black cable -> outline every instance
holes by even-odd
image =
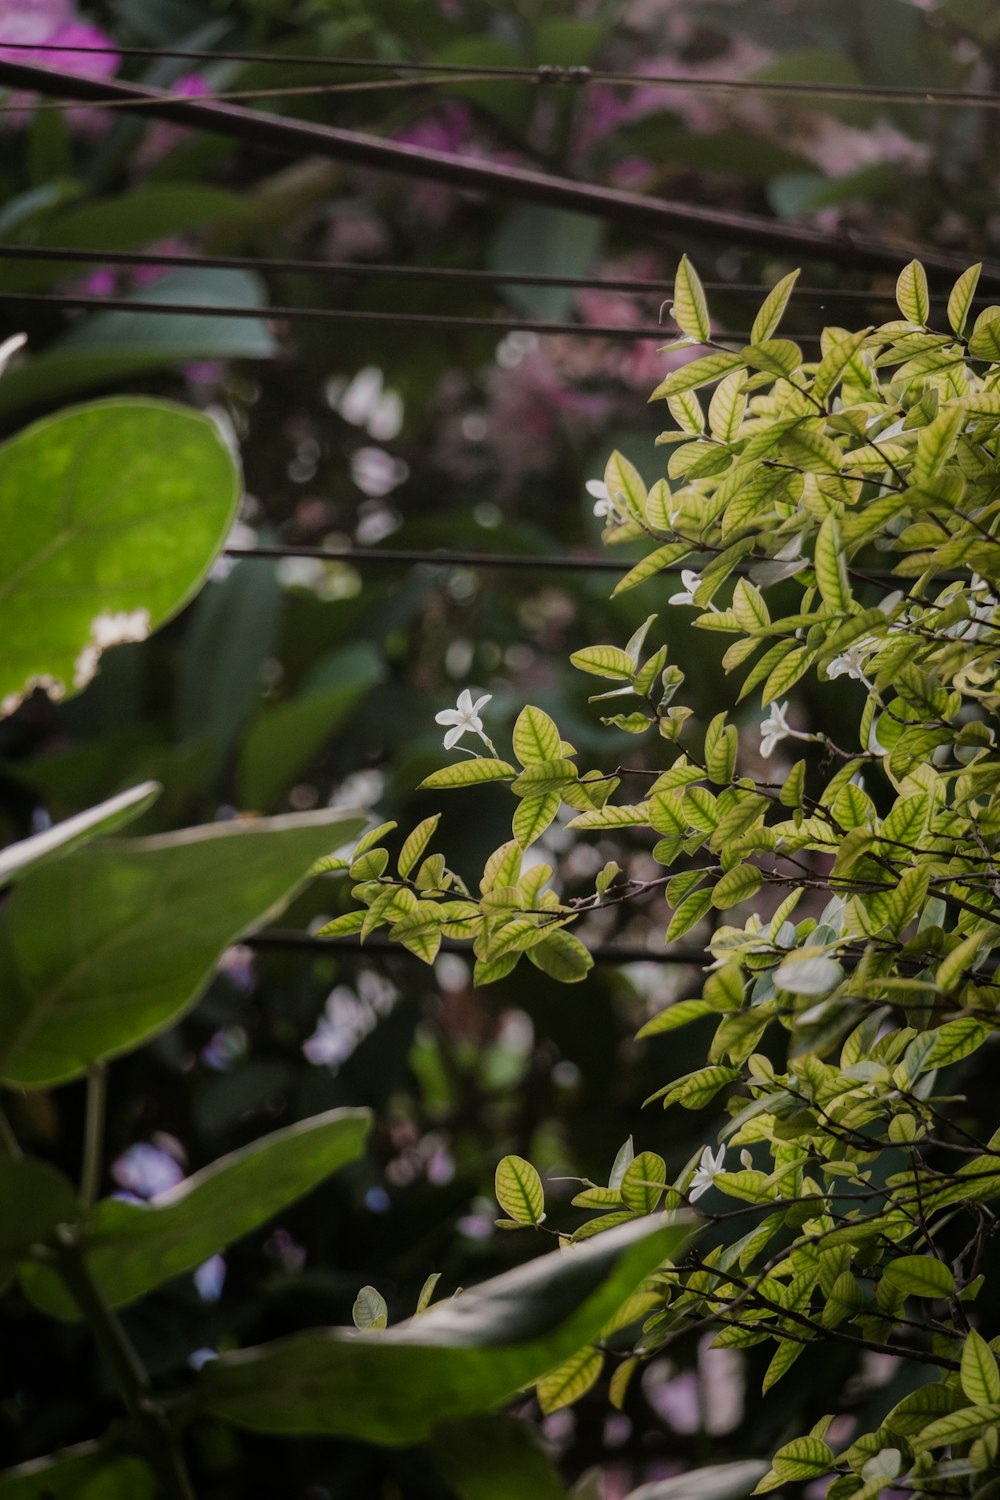
[[[421,327],[497,333],[526,332],[542,335],[564,335],[613,339],[673,341],[678,335],[660,326],[629,327],[511,318],[485,318],[472,316],[267,305],[258,307],[158,301],[135,298],[110,298],[52,293],[0,293],[0,304],[37,305],[100,311],[124,311],[144,314],[288,321],[324,321],[396,326],[409,325]],[[719,340],[745,343],[750,338],[748,333],[719,333]],[[799,342],[819,343],[820,334],[797,334]]]
[[[408,951],[381,934],[372,934],[362,945],[356,937],[322,938],[312,934],[284,929],[271,929],[244,937],[240,942],[258,951],[299,951],[308,953],[317,958],[346,952],[360,958],[371,952],[382,954],[390,952],[402,958],[415,959]],[[637,945],[599,946],[589,950],[595,963],[615,965],[637,963],[704,965],[710,956],[705,949],[676,945],[664,952],[651,951]],[[443,939],[441,946],[442,953],[471,957],[470,949],[456,940]]]
[[[258,546],[225,546],[224,555],[237,559],[265,559],[303,558],[335,563],[379,563],[404,566],[417,565],[547,571],[613,572],[624,575],[634,565],[634,560],[566,556],[540,557],[534,555],[381,548],[350,547],[339,550],[295,544],[267,544]],[[888,569],[865,568],[864,579],[899,584],[899,575]],[[659,573],[680,574],[692,566],[691,557],[697,555],[699,549],[693,545],[687,559],[660,567]],[[731,577],[751,577],[756,563],[739,561],[731,570]],[[956,575],[941,573],[938,581],[951,581]],[[809,566],[809,559],[803,559],[803,568]]]
[[[239,269],[260,273],[297,273],[361,279],[435,281],[481,285],[513,285],[610,291],[665,296],[672,294],[672,279],[654,280],[620,277],[577,277],[458,268],[345,261],[324,261],[305,258],[159,253],[152,249],[133,251],[97,249],[64,249],[54,246],[0,244],[0,260],[104,264],[143,267],[163,266],[185,269]],[[854,288],[838,289],[795,285],[794,300],[871,302],[894,304],[893,292]],[[707,292],[762,300],[772,289],[771,285],[707,281],[702,284]],[[985,304],[992,299],[978,295],[972,302]]]
[[[28,63],[11,62],[0,47],[0,87],[25,88],[43,95],[97,101],[112,99],[153,117],[214,132],[257,148],[304,153],[475,191],[484,191],[597,216],[621,226],[650,233],[683,233],[689,237],[847,265],[853,269],[898,271],[901,257],[914,252],[877,236],[838,235],[745,212],[726,211],[665,200],[512,165],[469,158],[351,130],[224,104],[212,104],[125,82],[103,82]],[[919,250],[927,270],[959,275],[967,268],[965,258],[932,250]],[[982,273],[983,288],[1000,283],[1000,266],[985,264]]]
[[[403,61],[332,56],[193,49],[2,42],[0,52],[73,53],[192,60],[207,62],[225,61],[282,66],[326,66],[339,69],[413,75],[427,74],[460,75],[487,81],[567,85],[578,87],[593,83],[632,88],[656,87],[698,92],[743,93],[938,107],[967,107],[1000,108],[1000,96],[990,91],[898,85],[840,84],[789,80],[743,79],[656,74],[638,74],[599,68],[546,64],[530,67]],[[418,86],[428,81],[418,76],[413,81]]]
[[[288,545],[265,545],[249,547],[226,546],[224,555],[235,558],[255,558],[270,559],[301,558],[332,562],[375,562],[406,565],[419,565],[526,570],[616,572],[627,571],[630,564],[605,558],[563,557],[540,557],[532,555],[477,553],[467,552],[354,547],[340,551],[319,547]],[[679,564],[677,569],[665,569],[661,571],[679,571]]]

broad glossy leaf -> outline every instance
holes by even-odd
[[[145,782],[0,851],[0,886],[5,885],[27,869],[36,867],[45,861],[67,853],[75,847],[99,835],[113,832],[142,814],[155,800],[161,789],[157,782]]]
[[[441,1422],[487,1412],[548,1372],[593,1339],[643,1280],[665,1259],[676,1254],[687,1233],[681,1224],[665,1226],[644,1218],[564,1251],[549,1253],[441,1304],[407,1323],[375,1334],[341,1329],[316,1329],[255,1349],[220,1356],[201,1369],[197,1399],[202,1410],[245,1427],[274,1433],[333,1434],[394,1445],[424,1441]]]
[[[126,1052],[174,1023],[201,995],[224,948],[282,908],[322,853],[356,835],[365,824],[360,816],[329,810],[268,820],[234,821],[141,840],[114,842],[83,848],[26,875],[16,886],[0,918],[0,969],[6,994],[0,1025],[0,1076],[13,1085],[36,1087],[80,1077],[94,1062]]]
[[[543,1446],[539,1432],[532,1422],[510,1416],[498,1415],[447,1423],[435,1434],[431,1452],[437,1469],[459,1500],[511,1500],[516,1497],[533,1500],[565,1500],[566,1492],[554,1464]]]
[[[0,679],[0,712],[10,713],[36,684],[59,696],[78,693],[93,677],[102,648],[119,640],[140,639],[174,615],[200,586],[230,527],[242,487],[239,469],[213,422],[199,414],[162,401],[131,397],[77,407],[40,420],[0,448],[0,526],[4,539],[0,573],[0,633],[4,642]]]
[[[339,1108],[282,1129],[224,1157],[143,1205],[109,1198],[98,1203],[80,1241],[92,1279],[111,1306],[125,1305],[177,1276],[197,1268],[212,1255],[264,1223],[324,1181],[328,1176],[362,1154],[370,1125],[368,1110]],[[59,1278],[42,1265],[33,1263],[22,1268],[22,1282],[30,1298],[45,1311],[62,1319],[79,1317],[77,1306]]]
[[[0,1500],[85,1500],[152,1500],[161,1493],[154,1472],[144,1460],[134,1455],[118,1453],[94,1443],[84,1443],[0,1473]]]

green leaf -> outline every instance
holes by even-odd
[[[667,944],[676,941],[699,922],[713,903],[714,892],[710,889],[703,889],[691,893],[682,900],[674,912],[668,925],[665,937]],[[643,1033],[648,1034],[647,1028],[643,1028]],[[672,1024],[681,1024],[677,1021]]]
[[[359,816],[331,810],[276,819],[223,823],[156,837],[85,847],[27,874],[16,886],[0,918],[0,965],[6,1002],[0,1020],[0,1076],[17,1087],[39,1087],[81,1077],[93,1063],[129,1051],[174,1023],[202,994],[225,947],[282,909],[320,855],[359,832],[364,822]],[[66,921],[53,921],[53,913],[64,913]]]
[[[522,849],[527,848],[543,834],[555,818],[561,803],[559,792],[554,790],[535,796],[525,796],[519,804],[512,821],[512,830],[517,841]]]
[[[593,959],[584,945],[570,933],[560,930],[555,930],[528,951],[529,961],[548,976],[562,983],[575,983],[584,980],[593,966]]]
[[[948,321],[953,331],[960,336],[964,333],[966,323],[982,269],[982,264],[978,262],[960,275],[950,293],[947,308]]]
[[[977,318],[971,335],[968,340],[968,352],[973,357],[994,362],[1000,357],[1000,307],[993,306],[985,309]]]
[[[538,1381],[536,1389],[538,1400],[543,1414],[548,1415],[574,1403],[592,1387],[601,1374],[604,1362],[604,1353],[590,1346],[586,1346]]]
[[[743,1500],[752,1493],[753,1486],[768,1470],[767,1462],[751,1459],[693,1469],[670,1479],[650,1482],[630,1492],[625,1500]]]
[[[844,372],[868,338],[870,330],[866,328],[836,340],[828,350],[821,361],[813,381],[812,394],[817,401],[825,401],[834,389]]]
[[[821,1476],[828,1472],[834,1461],[832,1452],[826,1443],[813,1435],[795,1439],[781,1447],[774,1456],[772,1471],[778,1483],[796,1482]],[[768,1479],[761,1481],[753,1493],[762,1493],[775,1487]],[[801,1349],[801,1345],[794,1347]]]
[[[686,542],[666,543],[649,554],[632,568],[617,584],[612,593],[614,597],[646,581],[664,569],[684,559],[691,551],[690,544]]]
[[[926,325],[930,311],[930,300],[926,272],[918,260],[912,260],[903,269],[898,278],[896,288],[896,301],[903,315],[912,323],[922,326]]]
[[[621,1200],[625,1207],[641,1214],[650,1214],[656,1211],[666,1180],[666,1166],[663,1158],[654,1152],[646,1151],[635,1157],[626,1169],[620,1185]]]
[[[563,1251],[550,1253],[434,1307],[411,1322],[375,1334],[333,1329],[310,1330],[259,1348],[221,1355],[200,1371],[195,1403],[202,1411],[251,1429],[276,1433],[336,1435],[394,1445],[422,1442],[440,1422],[488,1411],[558,1366],[592,1340],[656,1266],[677,1253],[688,1232],[681,1225],[663,1226],[646,1217]]]
[[[774,972],[774,982],[777,987],[793,994],[818,996],[827,994],[839,984],[844,976],[842,967],[834,959],[819,955],[806,957],[793,955],[782,963]]]
[[[368,1109],[335,1109],[275,1132],[220,1159],[143,1205],[109,1198],[101,1201],[87,1222],[80,1243],[90,1275],[105,1299],[114,1307],[124,1306],[185,1272],[192,1271],[217,1252],[262,1225],[362,1154],[372,1118]],[[71,1320],[80,1316],[73,1298],[59,1277],[43,1264],[22,1265],[22,1283],[31,1300],[50,1315]]]
[[[711,895],[711,904],[719,910],[725,910],[749,899],[759,890],[763,883],[763,874],[756,866],[749,864],[738,864],[726,873],[717,883]]]
[[[520,764],[525,768],[559,759],[561,755],[562,740],[557,727],[549,715],[539,708],[530,705],[522,709],[514,726],[512,738],[513,751]],[[423,787],[429,785],[425,780]]]
[[[85,1500],[154,1500],[162,1493],[154,1472],[142,1458],[93,1443],[83,1443],[0,1473],[0,1500]]]
[[[535,1425],[527,1419],[498,1415],[442,1424],[434,1436],[431,1450],[436,1468],[458,1500],[511,1500],[511,1496],[522,1496],[531,1500],[566,1500],[566,1491]]]
[[[972,1329],[966,1336],[961,1359],[960,1379],[964,1393],[973,1404],[980,1406],[992,1403],[1000,1403],[1000,1373],[995,1356],[986,1341]]]
[[[714,1013],[715,1008],[710,1001],[702,999],[689,999],[675,1002],[645,1023],[635,1035],[638,1040],[676,1029],[693,1021]]]
[[[527,1160],[515,1155],[508,1155],[501,1160],[496,1169],[495,1178],[495,1195],[501,1207],[510,1218],[521,1224],[534,1226],[544,1221],[544,1188],[536,1170]]]
[[[355,1327],[361,1330],[380,1330],[388,1327],[388,1310],[384,1297],[373,1286],[365,1285],[359,1290],[352,1309],[352,1319]]]
[[[705,294],[699,276],[685,254],[681,256],[675,277],[674,288],[674,300],[669,313],[685,335],[702,343],[708,342],[711,336],[711,324]]]
[[[75,695],[91,680],[105,645],[144,637],[178,612],[202,583],[229,530],[241,490],[239,469],[213,422],[201,415],[162,401],[132,398],[95,403],[43,418],[0,448],[0,528],[5,539],[0,567],[0,635],[5,643],[0,674],[0,713],[11,713],[36,684],[55,697]]]
[[[486,756],[463,760],[432,773],[419,784],[419,790],[450,789],[503,780],[512,780],[517,774],[515,767],[504,761]]]
[[[912,1435],[908,1441],[916,1455],[944,1445],[968,1442],[989,1427],[1000,1424],[1000,1403],[991,1403],[983,1405],[967,1407],[939,1418]]]
[[[98,835],[111,833],[141,815],[159,796],[161,788],[157,782],[145,782],[0,851],[0,887],[5,886],[23,872],[53,858],[57,858]]]
[[[824,603],[833,611],[844,612],[851,607],[852,597],[846,571],[846,563],[836,516],[832,511],[824,520],[817,535],[814,558],[817,580]]]
[[[674,370],[656,387],[649,400],[668,398],[713,383],[729,372],[746,365],[742,354],[721,352],[685,364]]]
[[[398,859],[397,868],[399,876],[404,880],[423,857],[440,821],[440,814],[436,814],[421,821],[408,836],[404,842]]]
[[[635,664],[626,652],[616,647],[608,645],[597,645],[573,652],[569,659],[572,665],[583,672],[620,681],[630,682],[636,671]]]
[[[801,271],[797,269],[781,279],[768,294],[755,317],[750,334],[750,345],[757,345],[771,338],[779,324]]]
[[[954,1276],[949,1266],[931,1255],[909,1255],[896,1258],[886,1264],[883,1274],[892,1284],[910,1296],[933,1299],[953,1297],[955,1292]]]

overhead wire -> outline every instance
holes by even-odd
[[[0,259],[75,264],[81,263],[146,268],[162,266],[183,269],[237,269],[266,274],[301,274],[367,280],[409,280],[485,286],[502,285],[608,291],[639,295],[668,296],[673,290],[672,280],[607,276],[563,276],[550,274],[369,262],[325,260],[297,257],[264,257],[155,251],[152,247],[139,251],[111,249],[8,244],[0,243]],[[829,288],[795,285],[794,300],[894,303],[894,292],[855,288]],[[705,291],[733,297],[764,298],[773,289],[768,284],[707,281],[703,283]],[[989,303],[990,297],[976,296],[973,303]]]
[[[76,310],[123,311],[142,314],[282,321],[342,322],[378,326],[408,326],[494,333],[526,332],[539,335],[590,337],[627,341],[676,339],[676,335],[658,325],[631,327],[510,317],[503,318],[339,308],[308,307],[266,304],[258,306],[148,300],[137,298],[31,292],[0,292],[0,304],[51,306]],[[718,333],[719,341],[747,343],[750,333]],[[820,334],[799,334],[800,342],[819,343]]]
[[[259,149],[294,151],[475,191],[482,191],[597,216],[620,226],[652,233],[673,233],[771,252],[812,258],[859,269],[898,270],[901,247],[873,235],[842,234],[837,236],[803,225],[787,223],[751,213],[688,204],[602,186],[509,163],[472,158],[354,130],[251,109],[236,104],[214,103],[120,81],[94,80],[31,63],[12,61],[0,48],[0,87],[24,88],[48,97],[80,99],[93,103],[113,99],[154,117],[221,134]],[[928,270],[959,275],[967,268],[963,257],[927,249],[919,252]],[[982,286],[1000,284],[1000,266],[983,264]]]
[[[327,67],[348,70],[404,74],[408,77],[377,80],[375,86],[394,87],[409,81],[414,86],[442,82],[469,81],[522,82],[579,87],[595,83],[627,88],[658,88],[706,93],[749,94],[919,106],[1000,108],[1000,95],[989,90],[897,84],[874,85],[763,78],[736,79],[713,76],[629,72],[590,66],[543,64],[532,66],[473,64],[282,53],[272,53],[236,50],[46,43],[2,43],[0,56],[7,51],[35,54],[90,54],[132,57],[279,66]],[[339,91],[340,84],[301,86]]]

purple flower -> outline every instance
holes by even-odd
[[[97,28],[76,18],[70,0],[0,0],[0,57],[51,68],[80,77],[103,79],[113,76],[121,63],[116,51],[11,50],[2,46],[4,42],[51,47],[113,49],[112,39]],[[106,131],[108,118],[99,111],[73,109],[66,115],[71,129],[79,135],[93,137]],[[3,117],[10,126],[16,128],[25,124],[35,103],[35,95],[15,90],[8,97],[13,109]]]

